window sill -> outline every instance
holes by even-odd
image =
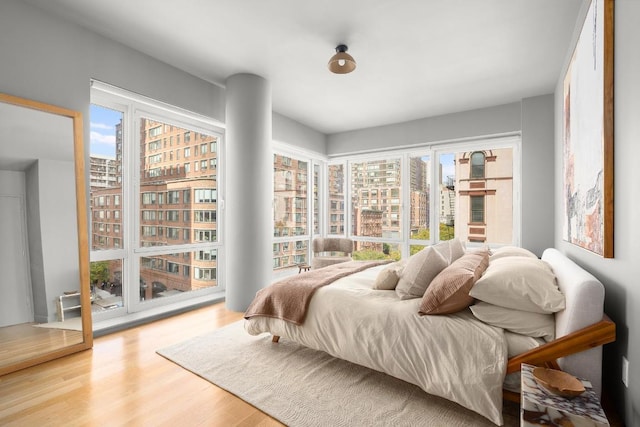
[[[139,312],[113,318],[93,323],[93,334],[94,338],[155,321],[172,316],[198,308],[224,301],[225,299],[225,293],[223,289],[222,291],[201,297],[175,303]]]

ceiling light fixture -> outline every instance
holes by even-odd
[[[346,74],[352,72],[356,67],[356,63],[354,59],[351,55],[347,54],[348,47],[344,44],[340,44],[335,48],[336,54],[332,56],[328,63],[328,67],[331,72],[338,74]]]

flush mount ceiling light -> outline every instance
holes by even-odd
[[[356,67],[356,63],[353,57],[345,52],[349,49],[346,45],[341,44],[335,48],[336,54],[329,60],[328,65],[329,70],[334,73],[339,74],[346,74],[352,72]]]

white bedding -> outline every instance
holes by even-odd
[[[484,416],[498,425],[502,425],[502,388],[507,360],[507,345],[502,329],[490,326],[476,319],[468,309],[452,315],[436,316],[419,316],[418,309],[421,299],[399,300],[394,291],[375,291],[370,289],[377,274],[385,266],[379,266],[345,277],[316,291],[311,301],[305,322],[301,327],[278,319],[263,317],[255,317],[245,321],[245,328],[252,336],[267,332],[331,354],[336,357],[383,372],[418,386],[427,392],[458,403]]]

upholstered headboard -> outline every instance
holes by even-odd
[[[555,315],[556,321],[556,339],[601,321],[604,314],[604,298],[605,292],[603,284],[591,274],[576,264],[556,249],[551,248],[545,250],[542,256],[543,260],[550,264],[556,276],[558,286],[565,296],[566,308]],[[576,376],[590,380],[597,395],[600,396],[602,384],[602,345],[558,360],[561,369]]]

